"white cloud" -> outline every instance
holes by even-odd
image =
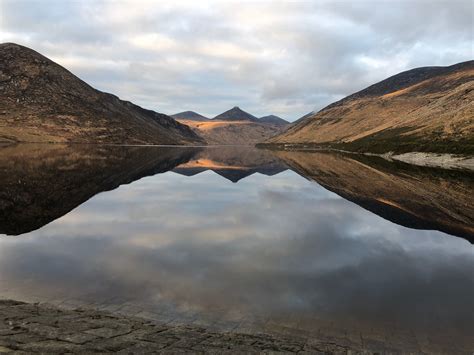
[[[28,46],[55,60],[95,87],[105,90],[149,108],[168,113],[190,109],[213,116],[237,104],[257,115],[274,113],[293,119],[396,73],[418,66],[447,65],[473,58],[473,4],[472,0],[438,1],[320,1],[316,2],[280,1],[206,1],[181,1],[173,3],[162,1],[89,1],[79,2],[4,0],[0,4],[0,42],[11,41]]]

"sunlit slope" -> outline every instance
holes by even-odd
[[[290,144],[328,145],[355,150],[380,152],[397,151],[421,151],[474,153],[474,60],[447,67],[428,67],[415,69],[398,74],[328,106],[322,110],[306,118],[283,133],[266,141],[275,144]]]
[[[96,90],[61,66],[31,49],[11,43],[0,44],[0,142],[64,142],[87,143],[138,144],[203,144],[202,140],[195,132],[166,115],[142,108],[130,102],[121,100],[116,96]]]

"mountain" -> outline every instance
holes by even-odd
[[[291,123],[275,115],[267,115],[269,116],[264,116],[259,118],[259,122],[264,123],[277,125],[282,126],[288,125]]]
[[[189,126],[201,137],[209,144],[232,145],[254,145],[262,142],[282,132],[286,125],[264,122],[252,115],[242,110],[238,107],[235,107],[215,117],[211,120],[204,121],[200,121],[193,119],[185,119],[177,118],[180,122]]]
[[[301,122],[305,119],[309,117],[314,115],[316,113],[313,111],[311,112],[310,112],[302,116],[293,122],[292,123],[293,125],[297,124]]]
[[[133,144],[189,144],[202,143],[202,139],[188,127],[163,114],[144,109],[130,102],[121,100],[116,96],[96,90],[64,68],[31,49],[12,43],[2,43],[0,47],[0,115],[1,124],[0,131],[0,141],[15,142],[59,142]]]
[[[398,162],[389,162],[383,158],[356,154],[340,154],[317,151],[273,151],[290,169],[308,179],[313,180],[325,188],[392,222],[409,228],[433,230],[433,229],[464,238],[474,244],[474,206],[471,201],[474,187],[474,173],[470,171],[454,171],[437,168],[420,167]]]
[[[204,139],[207,144],[224,145],[254,145],[263,142],[271,137],[281,133],[286,127],[286,126],[263,123],[246,120],[238,121],[231,121],[212,119],[213,120],[206,121],[180,120],[181,123],[185,124],[194,129],[197,134]]]
[[[206,121],[210,120],[210,119],[193,111],[186,111],[175,114],[174,114],[170,116],[177,120],[183,120],[202,121]]]
[[[220,121],[246,121],[259,122],[258,118],[244,111],[238,107],[236,106],[231,109],[220,114],[216,116],[213,120]]]
[[[474,60],[446,67],[427,67],[410,70],[391,77],[330,105],[308,118],[291,127],[286,131],[267,142],[271,144],[285,144],[326,146],[343,149],[381,153],[391,151],[401,152],[416,151],[426,151],[474,154]]]

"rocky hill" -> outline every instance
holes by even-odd
[[[414,151],[426,151],[474,154],[474,60],[446,67],[427,67],[410,70],[391,77],[330,105],[313,115],[302,120],[283,133],[269,140],[270,144],[286,144],[323,146],[362,151],[370,151],[380,153],[391,151],[401,152]]]
[[[175,114],[174,114],[170,116],[177,120],[183,120],[202,121],[209,121],[210,119],[193,111],[186,111]]]
[[[130,102],[121,100],[116,96],[96,90],[64,68],[31,49],[12,43],[2,43],[0,47],[0,141],[13,142],[60,142],[134,144],[189,144],[202,143],[202,139],[188,127],[163,114],[144,109]]]
[[[269,116],[264,116],[259,118],[259,122],[264,123],[272,124],[281,126],[285,126],[290,124],[291,123],[275,115],[267,115]]]

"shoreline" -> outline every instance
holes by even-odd
[[[226,144],[218,145],[214,144],[208,145],[157,145],[135,144],[86,143],[78,142],[16,142],[8,143],[0,141],[0,148],[5,148],[18,145],[40,145],[44,144],[63,145],[96,146],[133,147],[151,147],[188,148],[202,149],[207,148],[232,147],[254,147],[258,149],[282,151],[306,151],[339,152],[349,154],[372,156],[380,157],[388,161],[398,161],[413,165],[427,167],[435,167],[447,169],[453,169],[474,170],[474,156],[470,155],[458,154],[446,152],[441,153],[431,152],[414,151],[401,153],[391,151],[384,153],[363,152],[340,149],[331,147],[319,146],[294,145],[290,144],[280,145],[259,144],[251,145]]]
[[[461,154],[448,153],[426,152],[416,151],[400,153],[396,152],[377,153],[353,151],[329,147],[319,146],[312,147],[310,146],[297,146],[291,145],[287,146],[265,145],[258,144],[255,148],[262,149],[266,149],[272,151],[317,152],[336,152],[348,154],[379,157],[389,161],[397,161],[417,166],[442,168],[447,169],[453,169],[470,170],[474,171],[474,156]]]
[[[461,169],[474,170],[474,157],[470,156],[462,156],[446,153],[435,153],[413,152],[408,152],[410,153],[396,154],[390,153],[386,155],[378,155],[388,160],[395,160],[410,164],[419,166],[436,167],[451,169]]]
[[[45,304],[29,303],[11,300],[0,300],[0,353],[18,352],[23,353],[104,353],[115,352],[131,354],[140,353],[260,353],[266,352],[293,353],[367,353],[366,349],[349,344],[339,344],[329,339],[308,339],[292,336],[279,336],[267,334],[253,334],[212,331],[205,328],[191,325],[173,325],[152,321],[137,317],[120,315],[109,312],[90,309],[65,309]],[[393,349],[378,348],[383,351],[392,351]]]
[[[439,342],[427,335],[411,333],[407,328],[403,332],[404,336],[389,341],[383,333],[374,329],[374,337],[367,338],[361,334],[354,339],[345,333],[336,333],[330,330],[320,331],[309,337],[304,334],[281,334],[261,332],[233,331],[222,331],[199,325],[161,321],[97,309],[93,307],[67,308],[44,303],[30,303],[0,298],[0,353],[118,353],[132,354],[155,353],[211,353],[215,354],[228,353],[267,353],[342,354],[403,353],[469,353],[468,339],[463,339],[463,344],[446,341]]]

